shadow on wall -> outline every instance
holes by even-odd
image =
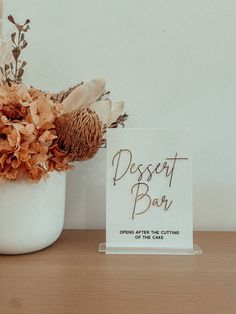
[[[105,217],[106,195],[105,186],[106,188],[106,150],[101,148],[97,155],[92,159],[88,161],[76,163],[73,170],[68,172],[67,177],[66,209],[64,228],[69,229],[105,229]]]

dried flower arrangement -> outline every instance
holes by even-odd
[[[104,134],[107,128],[123,125],[128,116],[123,111],[123,102],[112,102],[109,98],[109,93],[105,88],[105,80],[97,79],[85,83],[81,83],[72,88],[57,94],[48,93],[32,87],[28,88],[23,84],[22,79],[26,62],[21,60],[21,52],[27,45],[25,35],[29,29],[30,19],[26,20],[24,24],[18,24],[12,16],[8,16],[8,20],[13,24],[16,30],[11,36],[10,54],[8,49],[3,53],[10,58],[1,58],[0,75],[0,180],[15,180],[21,178],[27,178],[37,183],[42,177],[47,177],[50,171],[66,171],[72,167],[71,162],[89,159],[94,156],[104,142]]]

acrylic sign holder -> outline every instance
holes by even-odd
[[[190,130],[184,129],[137,129],[107,129],[107,163],[106,208],[106,242],[99,245],[98,251],[107,254],[143,254],[176,255],[202,255],[202,250],[197,244],[193,244],[192,205],[192,167],[191,134]],[[158,244],[157,239],[162,240]],[[156,233],[160,236],[155,237]]]
[[[98,252],[108,254],[135,254],[166,255],[192,255],[190,256],[197,255],[202,255],[203,253],[202,249],[196,244],[193,245],[193,249],[180,249],[172,248],[174,249],[166,248],[145,247],[108,247],[107,248],[106,243],[100,243],[98,248]]]

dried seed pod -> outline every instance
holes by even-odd
[[[65,151],[71,161],[78,160],[86,160],[93,157],[96,154],[102,143],[103,138],[103,134],[102,125],[96,113],[92,111],[88,108],[80,108],[72,111],[72,112],[61,115],[56,121],[56,128],[58,139],[59,147],[64,151]]]

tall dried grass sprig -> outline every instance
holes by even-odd
[[[2,77],[2,82],[5,83],[11,84],[12,82],[17,83],[21,83],[22,81],[22,77],[24,73],[24,69],[26,65],[26,61],[22,61],[20,58],[22,51],[26,48],[27,44],[27,42],[25,38],[25,34],[29,29],[30,20],[28,19],[22,24],[16,23],[16,22],[12,15],[8,15],[8,20],[15,26],[15,30],[11,35],[11,41],[12,47],[11,51],[13,58],[9,63],[5,63],[4,65],[0,66],[0,69]]]

